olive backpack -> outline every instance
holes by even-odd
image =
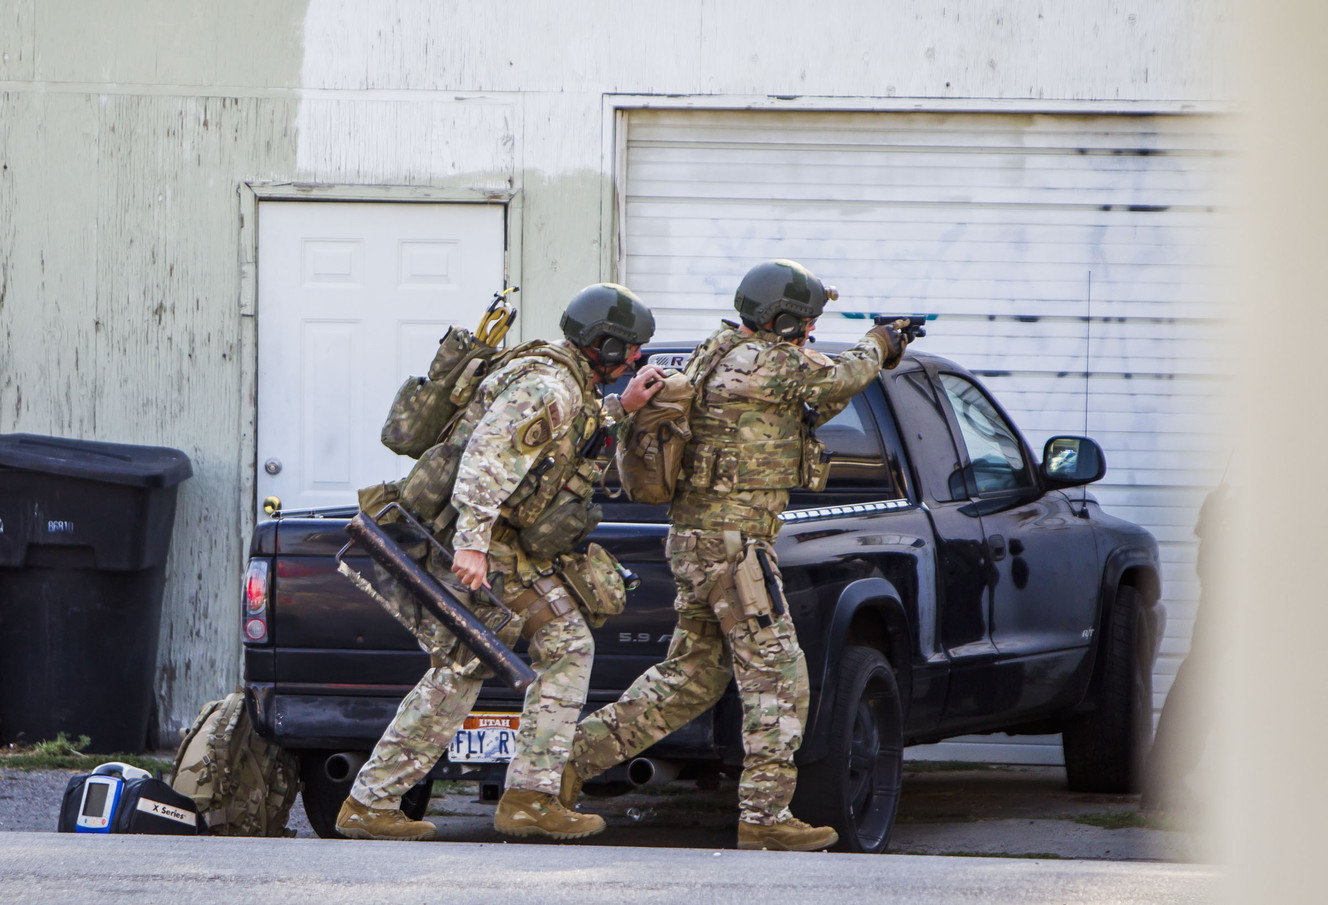
[[[286,829],[289,813],[300,790],[299,763],[296,756],[259,736],[253,729],[244,693],[239,691],[205,705],[183,736],[175,757],[171,785],[175,791],[193,800],[211,835],[275,837],[294,834]]]

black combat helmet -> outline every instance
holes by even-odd
[[[744,276],[735,295],[735,307],[748,327],[756,329],[774,321],[774,331],[783,336],[802,336],[806,320],[818,318],[823,311],[827,300],[839,297],[836,290],[823,284],[821,280],[797,262],[785,259],[779,259],[756,265]]]
[[[644,344],[652,337],[655,327],[653,313],[629,288],[613,283],[598,283],[587,287],[576,294],[569,302],[559,324],[566,338],[577,346],[598,349],[599,364],[612,367],[626,362],[628,346]]]

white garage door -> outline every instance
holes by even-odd
[[[1155,676],[1155,704],[1160,707],[1188,642],[1198,591],[1194,570],[1194,521],[1204,493],[1221,479],[1226,454],[1214,448],[1213,402],[1224,371],[1217,352],[1221,293],[1209,265],[1218,227],[1219,185],[1226,166],[1219,120],[1206,116],[817,113],[646,110],[627,117],[625,176],[619,211],[622,233],[620,277],[656,308],[661,338],[699,338],[731,311],[733,291],[747,267],[774,256],[798,259],[842,292],[831,312],[935,314],[924,348],[956,360],[982,375],[1037,449],[1053,433],[1090,433],[1105,449],[1110,470],[1093,492],[1110,512],[1145,525],[1162,544],[1168,628]],[[1059,739],[1020,740],[1018,750],[993,749],[999,737],[948,743],[938,756],[1060,762]],[[863,322],[825,316],[816,335],[826,339],[856,339]]]

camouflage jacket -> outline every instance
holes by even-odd
[[[833,360],[821,353],[783,340],[769,330],[744,335],[736,324],[728,323],[699,346],[693,358],[702,367],[717,354],[723,356],[699,388],[691,419],[693,437],[684,454],[682,477],[672,503],[671,518],[675,527],[713,530],[736,529],[753,536],[772,537],[778,532],[777,516],[787,507],[790,489],[804,484],[810,446],[803,422],[810,406],[812,422],[820,424],[837,414],[880,370],[886,350],[882,342],[869,335]]]
[[[451,502],[457,513],[453,548],[489,552],[495,529],[521,528],[549,505],[557,491],[571,484],[590,492],[587,464],[580,459],[579,450],[605,419],[621,419],[624,415],[617,395],[601,400],[585,359],[576,348],[565,342],[548,348],[573,364],[574,368],[539,353],[518,356],[484,380],[467,414],[479,417],[462,454]]]

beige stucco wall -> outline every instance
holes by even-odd
[[[147,0],[102,4],[73,0],[0,0],[0,430],[173,446],[190,454],[196,475],[181,488],[162,627],[160,702],[164,725],[178,725],[240,677],[236,609],[251,508],[254,362],[251,311],[241,311],[252,280],[242,183],[514,191],[521,211],[517,249],[526,337],[554,334],[560,302],[585,283],[611,275],[603,213],[612,190],[611,94],[682,95],[740,105],[772,95],[825,110],[837,98],[953,99],[1153,105],[1224,100],[1236,94],[1224,62],[1230,30],[1226,4],[1192,0],[1010,4],[996,0],[938,6],[929,0],[802,3],[753,0],[594,0],[573,4],[543,0],[408,0],[392,5],[344,0]]]

